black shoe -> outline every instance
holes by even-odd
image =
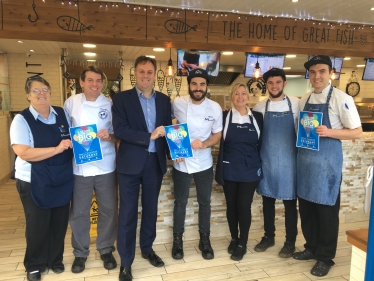
[[[164,266],[164,262],[162,260],[159,256],[154,253],[156,252],[151,252],[153,253],[146,254],[142,253],[142,257],[150,262],[150,264],[156,267],[162,267]]]
[[[131,281],[133,279],[131,271],[131,267],[125,267],[121,266],[120,269],[119,277],[119,281]]]
[[[40,281],[41,279],[41,274],[39,271],[34,273],[27,272],[27,280],[30,281]]]
[[[284,258],[288,258],[292,256],[295,251],[295,243],[290,242],[286,241],[283,247],[278,254],[278,256]]]
[[[214,252],[211,246],[209,237],[209,233],[200,233],[200,236],[199,249],[202,253],[202,257],[205,259],[213,259],[214,257]]]
[[[327,275],[331,267],[331,265],[325,264],[327,263],[321,261],[317,261],[317,262],[313,267],[311,270],[311,274],[315,276],[319,276],[319,277]]]
[[[87,259],[87,257],[75,257],[74,261],[72,265],[71,271],[74,273],[80,273],[84,271],[85,267],[85,263]]]
[[[229,254],[233,254],[236,249],[238,245],[238,239],[232,239],[228,247],[228,252]]]
[[[245,245],[238,245],[236,249],[233,253],[230,258],[233,260],[238,261],[242,260],[242,259],[244,255],[245,253],[246,255],[247,250]]]
[[[117,267],[117,263],[114,257],[113,256],[112,252],[104,254],[101,255],[101,259],[103,262],[104,268],[108,270],[111,270],[116,268]]]
[[[296,252],[293,254],[293,258],[297,260],[307,260],[314,259],[314,254],[309,251],[306,248],[304,251],[300,252]]]
[[[64,264],[61,263],[51,267],[51,269],[54,273],[59,274],[63,272],[64,272],[65,269]]]
[[[178,259],[183,259],[184,255],[183,248],[183,241],[182,236],[184,235],[175,233],[173,235],[173,240],[172,255],[173,259],[180,260]]]
[[[269,247],[271,247],[275,245],[274,238],[275,237],[271,237],[263,236],[261,242],[255,246],[254,250],[257,252],[262,252],[266,251]]]

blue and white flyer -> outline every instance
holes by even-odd
[[[296,146],[299,147],[319,151],[319,136],[316,132],[316,128],[322,124],[323,113],[319,112],[300,111],[299,116],[298,129]]]
[[[183,123],[181,124],[172,125],[168,126],[165,126],[166,135],[166,139],[168,144],[172,160],[179,158],[188,158],[193,157],[193,151],[191,147],[190,138],[187,123]]]
[[[69,130],[72,137],[72,142],[75,161],[76,165],[80,165],[86,163],[98,161],[103,159],[101,145],[100,140],[97,136],[97,127],[95,123],[91,125],[82,126],[76,127],[71,127]]]

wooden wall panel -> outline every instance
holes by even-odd
[[[371,57],[374,50],[374,30],[369,28],[364,29],[345,24],[332,26],[324,22],[303,21],[291,19],[286,19],[211,12],[197,12],[190,10],[184,10],[160,8],[118,3],[118,7],[113,7],[111,2],[106,9],[104,2],[102,9],[99,2],[79,2],[79,8],[69,4],[62,5],[58,0],[35,1],[38,20],[32,23],[27,17],[36,18],[29,0],[1,0],[3,7],[0,11],[3,23],[0,35],[3,38],[32,39],[73,42],[86,42],[141,46],[160,46],[190,49],[201,49],[284,53],[288,52],[297,53],[319,53],[342,56],[346,55]],[[70,29],[80,29],[82,23],[89,28],[74,32]],[[75,25],[65,27],[70,16]],[[58,25],[58,18],[65,30]]]

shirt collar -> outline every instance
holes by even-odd
[[[233,105],[232,110],[233,114],[237,114],[241,116],[241,114],[236,110],[234,106]],[[246,106],[247,111],[248,111],[247,115],[252,116],[252,113],[249,107]]]
[[[328,86],[323,89],[321,94],[329,93],[328,92],[329,90],[331,86],[331,85],[329,82]],[[314,91],[314,89],[312,93],[316,94]]]
[[[136,91],[139,98],[142,93],[144,97],[144,94],[135,86],[133,87],[137,90]],[[156,90],[152,89],[152,93],[150,97],[150,98],[155,97],[155,91]]]
[[[39,115],[42,116],[32,107],[34,106],[30,105],[29,109],[31,113],[35,119],[36,121]],[[51,105],[50,107],[50,112],[49,116],[53,113],[57,116],[58,114],[57,113]]]

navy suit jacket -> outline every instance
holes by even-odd
[[[224,146],[223,134],[225,127],[226,119],[228,115],[229,111],[224,111],[223,114],[223,122],[222,135],[220,143],[220,147],[216,168],[216,173],[215,178],[216,182],[220,184],[220,185],[224,185],[223,172],[223,167],[222,163],[223,159],[223,144]],[[263,124],[263,117],[262,113],[254,111],[252,111],[252,113],[258,125],[260,132],[260,134],[262,132]],[[260,136],[258,144],[258,150],[260,150],[262,138],[262,133]]]
[[[136,89],[133,89],[121,92],[113,96],[113,105],[112,109],[113,113],[113,127],[115,136],[120,140],[120,144],[117,159],[117,172],[125,174],[139,174],[144,167],[147,157],[151,134],[148,130],[144,115]],[[172,124],[171,117],[171,106],[169,97],[160,92],[156,92],[156,97],[155,101],[156,109],[156,128],[160,126],[167,126]],[[169,151],[167,143],[164,137],[160,137],[155,140],[155,145],[162,173],[165,174],[166,170],[166,155]]]

